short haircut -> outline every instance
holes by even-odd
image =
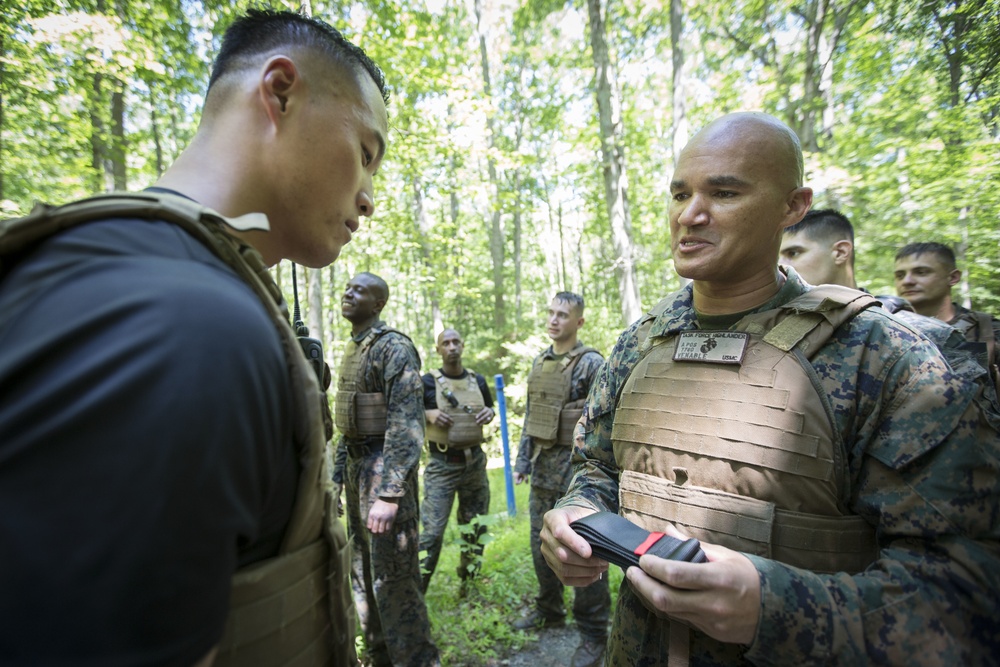
[[[356,275],[357,277],[364,276],[368,277],[375,287],[378,292],[377,297],[382,299],[387,302],[389,298],[389,288],[387,283],[378,275],[368,272],[362,272]]]
[[[440,344],[443,336],[449,332],[454,334],[458,337],[459,341],[464,343],[464,339],[458,330],[452,327],[445,327],[436,337],[435,347]]]
[[[335,28],[323,21],[295,12],[264,9],[249,9],[246,14],[232,23],[225,32],[219,52],[215,60],[208,87],[209,92],[215,83],[227,74],[245,67],[253,57],[284,47],[296,46],[311,49],[323,55],[332,63],[353,71],[360,67],[369,74],[381,93],[383,101],[388,104],[389,96],[382,71],[367,55],[365,51],[348,40]]]
[[[558,292],[554,297],[555,300],[562,301],[568,303],[572,309],[577,311],[578,315],[582,316],[583,315],[585,303],[583,297],[575,293],[567,291]]]
[[[935,242],[919,242],[905,245],[896,253],[895,260],[898,261],[906,257],[924,254],[930,254],[934,255],[950,270],[956,269],[956,258],[952,249],[948,246],[944,244]]]
[[[809,238],[815,240],[828,240],[832,242],[847,239],[854,243],[854,232],[852,224],[846,216],[835,208],[810,210],[801,221],[785,229],[785,234],[792,234],[803,233]]]

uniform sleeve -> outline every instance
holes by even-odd
[[[532,471],[532,464],[534,443],[532,439],[526,432],[526,428],[530,411],[530,398],[526,398],[526,404],[523,424],[514,470],[519,473],[526,475],[530,475]],[[532,369],[537,362],[541,355],[533,360]]]
[[[514,471],[526,475],[530,475],[532,471],[533,445],[532,438],[526,432],[526,427],[530,406],[530,399],[526,401],[525,415],[514,469]]]
[[[557,506],[582,506],[605,511],[618,512],[618,469],[612,448],[611,431],[618,394],[635,361],[636,338],[634,325],[621,334],[606,363],[599,354],[588,354],[579,362],[589,361],[588,366],[592,371],[588,382],[589,390],[584,408],[582,434],[578,427],[572,458],[574,476],[566,495],[560,500]]]
[[[851,466],[856,472],[852,508],[876,528],[880,551],[879,559],[862,573],[825,575],[797,569],[761,557],[749,556],[760,573],[762,592],[761,619],[755,639],[746,656],[752,663],[777,665],[864,664],[951,665],[989,664],[1000,650],[996,621],[1000,614],[1000,556],[998,520],[1000,509],[1000,445],[997,434],[981,420],[978,406],[968,400],[973,390],[966,382],[950,374],[936,350],[924,341],[894,364],[886,378],[867,378],[859,387],[859,437],[851,452]],[[865,404],[876,399],[883,409],[868,409]]]
[[[410,340],[401,335],[390,333],[383,336],[375,344],[381,349],[373,349],[371,355],[377,361],[375,368],[380,377],[387,408],[387,426],[383,452],[384,470],[378,495],[383,498],[402,497],[406,492],[406,477],[418,465],[424,438],[425,417],[423,403],[423,385],[420,373],[420,362]]]
[[[492,396],[485,377],[477,373],[476,374],[476,378],[478,385],[483,397],[484,406],[492,409],[494,404]]]
[[[603,357],[597,351],[592,351],[584,354],[577,363],[574,369],[573,385],[569,399],[571,401],[585,399],[588,395],[592,384],[597,375],[600,368],[604,361]]]
[[[423,374],[422,380],[423,390],[423,404],[425,410],[432,410],[438,408],[436,396],[436,383],[434,377],[431,373]]]

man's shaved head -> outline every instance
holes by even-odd
[[[787,125],[770,115],[758,112],[738,112],[726,115],[712,122],[695,135],[682,152],[696,151],[702,148],[721,144],[740,149],[740,154],[762,166],[771,168],[783,186],[789,191],[803,185],[804,171],[801,144],[797,136]]]

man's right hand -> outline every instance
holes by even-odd
[[[547,563],[563,584],[570,586],[581,587],[589,585],[599,580],[608,569],[608,562],[592,557],[592,551],[588,542],[570,527],[571,521],[596,513],[594,509],[574,506],[552,509],[544,515],[544,523],[540,534],[541,542],[541,552]]]
[[[527,480],[528,475],[523,473],[518,472],[514,472],[513,477],[515,484],[518,485]]]
[[[432,409],[430,410],[425,410],[425,418],[428,424],[437,425],[437,426],[446,428],[451,426],[454,422],[450,415],[439,409]]]

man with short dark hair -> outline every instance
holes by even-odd
[[[317,268],[330,264],[374,207],[372,180],[383,156],[388,129],[383,75],[364,53],[324,22],[295,13],[251,10],[226,29],[195,138],[153,187],[139,194],[98,196],[7,223],[0,231],[0,559],[0,654],[5,665],[74,664],[254,665],[263,656],[284,665],[309,650],[317,663],[349,664],[355,660],[353,616],[345,575],[346,538],[339,522],[323,513],[326,480],[321,388],[288,323],[287,310],[266,268],[285,258]]]
[[[577,333],[584,323],[584,300],[580,295],[566,291],[555,294],[548,309],[547,334],[553,343],[534,359],[528,378],[528,397],[514,475],[515,482],[519,484],[531,476],[531,485],[529,494],[532,556],[539,589],[534,608],[524,617],[514,623],[514,628],[525,630],[562,625],[565,615],[563,598],[564,587],[542,557],[540,535],[543,517],[567,490],[572,474],[570,460],[577,422],[582,414],[582,404],[604,359],[598,351],[579,342]],[[610,596],[607,579],[601,579],[575,591],[573,607],[574,617],[580,630],[581,642],[571,661],[572,667],[587,667],[600,664],[604,655],[610,606]]]
[[[439,559],[445,530],[456,494],[458,498],[457,519],[462,531],[462,550],[457,572],[461,582],[459,595],[465,595],[467,582],[474,578],[480,569],[484,545],[481,541],[486,532],[485,524],[469,525],[489,511],[490,491],[486,467],[486,455],[482,448],[484,426],[494,418],[493,401],[484,377],[463,365],[464,342],[458,331],[447,327],[437,337],[436,350],[442,359],[442,367],[423,375],[424,403],[429,460],[424,470],[424,498],[421,507],[420,551],[426,554],[421,561],[422,587],[426,591]]]
[[[984,419],[971,384],[951,371],[937,348],[884,311],[870,295],[832,284],[811,288],[793,270],[777,266],[782,230],[800,221],[812,202],[812,190],[804,185],[799,139],[783,122],[763,113],[734,113],[719,118],[698,132],[680,153],[671,182],[670,229],[675,269],[692,283],[664,299],[623,333],[592,387],[581,425],[586,434],[574,452],[575,477],[567,494],[546,517],[542,536],[544,557],[565,584],[583,586],[600,579],[607,567],[571,522],[603,510],[620,514],[650,533],[639,546],[639,566],[627,567],[608,644],[608,665],[892,664],[896,665],[991,664],[1000,648],[995,620],[1000,612],[1000,512],[1000,438]],[[662,536],[698,539],[708,562],[685,562],[643,553]]]
[[[335,408],[337,429],[342,433],[332,480],[346,490],[349,535],[353,546],[352,585],[365,640],[367,663],[377,667],[403,666],[424,667],[439,664],[438,651],[430,636],[430,624],[421,588],[418,554],[418,468],[424,436],[424,419],[419,355],[408,336],[386,325],[380,315],[389,298],[388,284],[378,276],[364,271],[349,280],[341,300],[342,316],[351,323],[351,335],[339,368]]]
[[[833,209],[809,210],[805,217],[798,223],[784,230],[780,252],[780,263],[792,266],[802,278],[813,285],[836,284],[855,288],[854,259],[855,259],[853,226],[843,214]]]
[[[968,341],[981,347],[980,359],[990,370],[994,382],[1000,390],[1000,370],[997,365],[1000,352],[1000,321],[989,314],[970,310],[952,301],[951,288],[961,280],[961,272],[957,267],[954,253],[950,247],[937,242],[909,243],[896,253],[894,277],[897,293],[910,302],[917,313],[943,321],[960,330]]]

